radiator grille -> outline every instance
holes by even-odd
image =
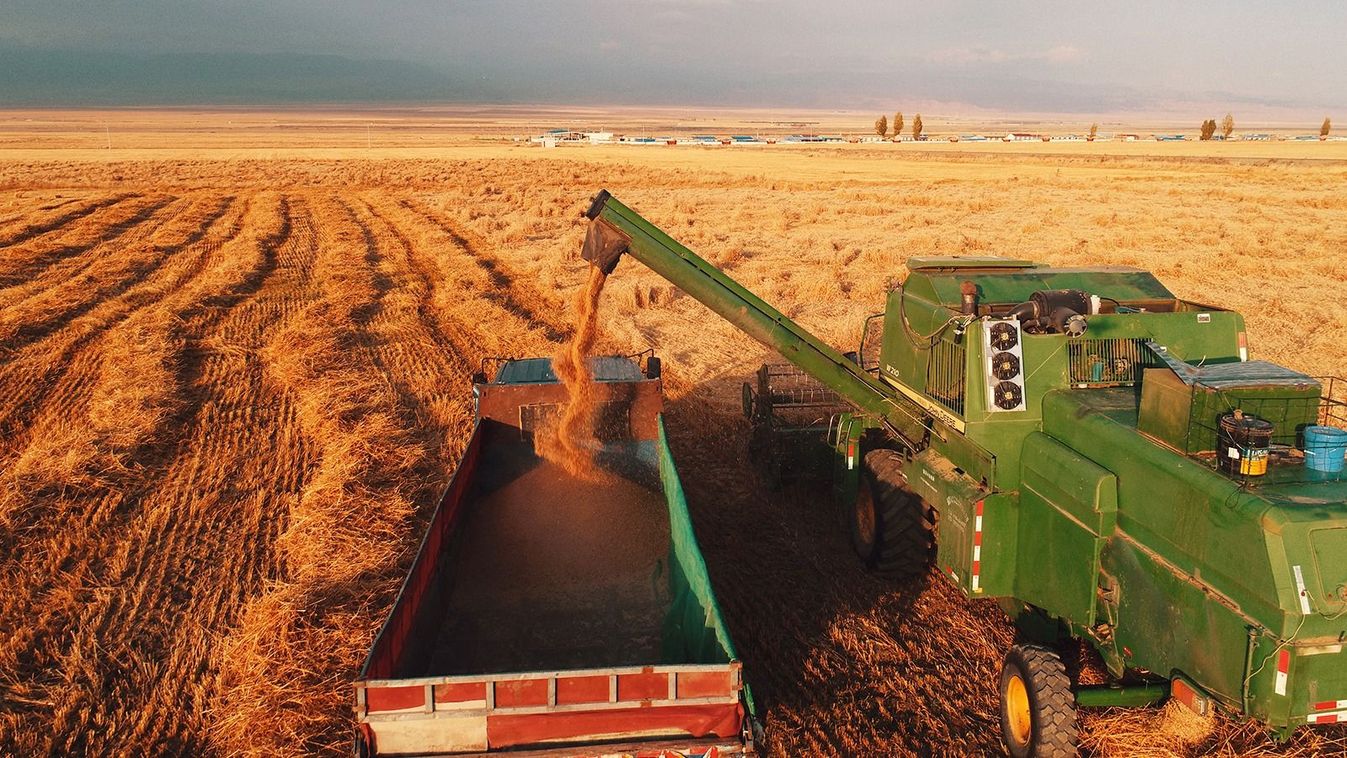
[[[1144,368],[1162,366],[1162,362],[1147,349],[1142,338],[1077,339],[1068,343],[1068,355],[1071,384],[1077,386],[1124,386],[1137,384],[1142,378]]]
[[[965,350],[964,345],[942,340],[931,347],[927,368],[925,394],[958,415],[964,414],[965,392]]]

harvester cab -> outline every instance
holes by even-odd
[[[583,256],[609,272],[629,253],[761,342],[778,350],[801,377],[826,392],[828,422],[810,422],[830,455],[833,486],[859,556],[870,568],[912,581],[933,569],[972,598],[994,599],[1018,625],[1022,642],[1008,652],[1000,681],[1002,735],[1013,756],[1074,754],[1076,706],[1141,705],[1172,697],[1202,713],[1216,706],[1257,719],[1284,737],[1299,725],[1347,720],[1347,484],[1343,477],[1347,416],[1342,383],[1250,359],[1244,323],[1238,312],[1178,298],[1148,272],[1124,267],[1061,268],[1002,258],[919,257],[908,261],[908,278],[889,293],[874,366],[828,346],[605,193],[595,199]],[[1096,648],[1114,681],[1107,686],[1081,687],[1070,681],[1056,648],[1073,637]],[[766,368],[744,404],[770,440],[782,440],[785,414],[771,412],[793,396],[774,391]],[[755,430],[758,450],[780,456],[781,444],[763,444]]]

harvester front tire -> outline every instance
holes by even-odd
[[[1048,648],[1036,645],[1016,645],[1007,653],[1000,679],[1001,712],[1000,717],[1002,738],[1012,758],[1063,758],[1078,755],[1078,732],[1075,701],[1070,679],[1058,653]]]
[[[935,529],[936,512],[919,497],[907,489],[903,468],[904,459],[897,451],[880,449],[867,453],[864,459],[863,475],[850,521],[853,547],[866,566],[882,574],[904,578],[923,577],[934,558],[936,544]]]

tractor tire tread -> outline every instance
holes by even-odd
[[[1038,703],[1039,727],[1036,731],[1033,755],[1037,758],[1057,758],[1077,755],[1079,738],[1075,698],[1066,668],[1057,652],[1047,647],[1029,644],[1020,644],[1011,652],[1018,655],[1028,675],[1027,685],[1033,689],[1033,702]]]
[[[878,544],[872,568],[881,574],[903,578],[915,578],[925,574],[935,556],[935,513],[926,503],[906,488],[906,478],[903,470],[904,460],[898,452],[886,448],[868,452],[863,460],[873,486],[880,526]]]

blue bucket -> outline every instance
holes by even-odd
[[[1347,455],[1347,431],[1333,427],[1321,426],[1307,426],[1304,430],[1304,442],[1305,464],[1309,469],[1329,473],[1338,473],[1344,470],[1344,460]]]

